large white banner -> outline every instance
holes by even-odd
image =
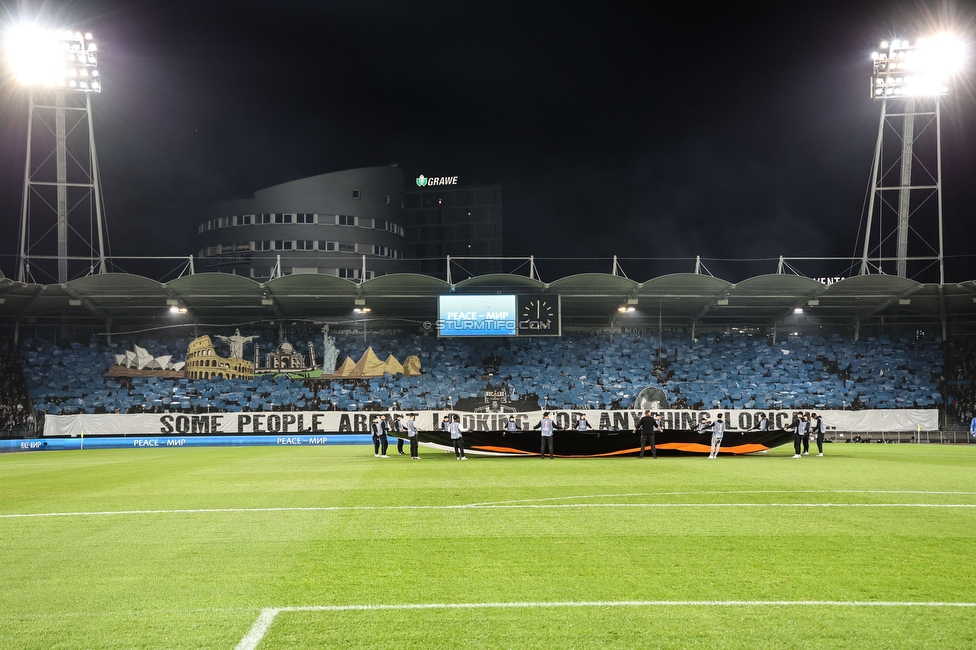
[[[148,414],[62,415],[45,417],[44,436],[115,435],[251,434],[326,433],[368,433],[372,415],[379,415],[390,420],[401,412],[303,412],[212,413],[208,414]],[[820,411],[828,431],[867,433],[883,432],[938,431],[938,409],[898,409],[898,410]],[[770,428],[782,429],[791,422],[794,411],[733,410],[668,410],[662,411],[664,428],[691,429],[703,414],[712,421],[722,412],[727,431],[739,431],[754,428],[764,412],[770,420]],[[534,428],[542,418],[543,411],[515,413],[481,413],[446,411],[416,411],[417,429],[426,430],[437,428],[445,415],[459,415],[465,428],[472,430],[503,430],[512,414],[521,429]],[[609,430],[633,430],[643,413],[637,410],[552,410],[552,417],[559,428],[576,428],[582,414],[593,428]]]

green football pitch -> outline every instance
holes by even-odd
[[[103,450],[0,455],[0,645],[4,648],[544,648],[824,648],[976,648],[976,446],[832,444],[823,456],[791,459],[792,449],[736,458],[585,459],[477,458],[458,463],[451,454],[422,449],[422,461],[374,458],[369,447],[276,447]]]

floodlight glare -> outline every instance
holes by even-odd
[[[962,40],[952,34],[942,33],[930,38],[920,39],[912,46],[908,40],[897,40],[881,43],[881,52],[872,54],[873,66],[873,81],[870,95],[875,99],[883,99],[895,95],[905,97],[933,97],[948,94],[952,77],[962,70],[966,52]],[[891,77],[897,69],[899,77]]]
[[[64,86],[69,77],[90,76],[97,65],[94,44],[89,43],[90,34],[73,33],[69,30],[51,30],[28,24],[22,24],[11,28],[4,35],[4,52],[7,65],[20,83],[26,86]],[[96,88],[84,87],[83,92],[99,92]],[[77,84],[67,83],[69,87],[78,88]]]

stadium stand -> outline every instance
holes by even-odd
[[[948,412],[957,419],[966,429],[976,413],[976,339],[965,338],[948,341],[948,361],[946,373],[948,399]]]
[[[36,411],[50,414],[226,411],[440,409],[456,404],[459,399],[479,397],[490,382],[515,396],[538,396],[540,404],[553,408],[630,408],[643,387],[661,387],[674,408],[836,409],[933,407],[943,405],[943,349],[939,339],[871,337],[856,342],[842,337],[791,336],[774,344],[765,336],[732,332],[706,334],[693,341],[689,336],[664,337],[628,334],[567,334],[560,338],[489,339],[443,339],[419,334],[379,333],[368,338],[378,358],[420,356],[422,376],[386,375],[372,378],[292,379],[264,374],[249,380],[146,377],[105,378],[115,358],[136,343],[154,356],[184,357],[189,338],[118,340],[107,346],[94,337],[86,344],[59,345],[39,339],[26,339],[21,346],[25,376]],[[340,352],[356,361],[367,348],[361,333],[334,332]],[[312,342],[320,360],[323,342],[314,329],[286,331],[285,335],[301,351]],[[253,330],[264,352],[280,343],[278,332]],[[959,408],[972,408],[972,386],[955,401]],[[972,372],[972,359],[960,365],[960,372]]]
[[[18,433],[27,431],[32,423],[32,411],[30,402],[28,398],[28,391],[23,372],[22,359],[14,347],[5,343],[0,348],[0,432],[8,436]]]

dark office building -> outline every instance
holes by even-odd
[[[326,274],[359,281],[382,275],[410,270],[403,260],[408,247],[401,221],[404,177],[402,169],[391,166],[344,170],[296,180],[256,191],[251,198],[224,201],[210,206],[210,218],[198,226],[199,254],[207,270],[241,274],[262,281],[278,275],[307,274]]]
[[[431,177],[419,176],[404,194],[403,224],[410,258],[416,259],[417,272],[447,278],[447,255],[453,258],[476,257],[501,257],[503,253],[502,212],[502,189],[500,185],[460,185],[456,177]],[[469,276],[503,271],[501,260],[480,260],[458,259],[451,267],[454,282]]]

